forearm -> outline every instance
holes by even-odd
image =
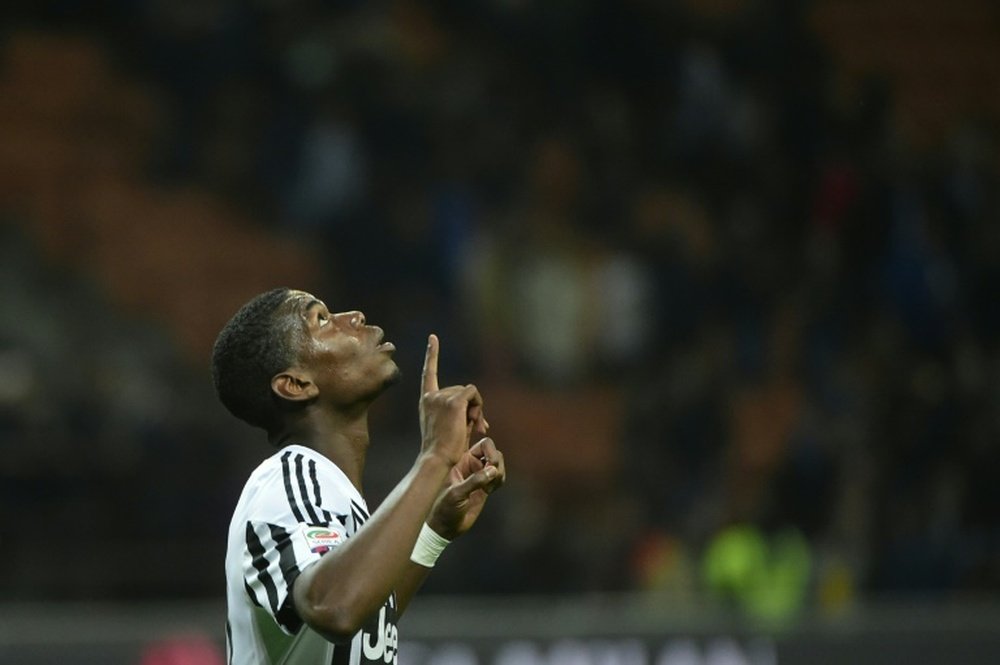
[[[296,581],[292,592],[296,609],[306,623],[332,640],[343,639],[357,631],[364,620],[377,611],[394,589],[405,594],[404,606],[422,581],[412,577],[410,556],[419,531],[444,483],[450,468],[445,460],[438,456],[425,454],[420,457],[414,466],[361,529],[343,545],[304,571]]]
[[[404,570],[396,585],[395,590],[397,602],[397,616],[401,617],[406,610],[410,602],[425,580],[432,569],[410,561]]]

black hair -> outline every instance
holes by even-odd
[[[287,300],[290,292],[289,288],[278,288],[258,295],[241,307],[220,332],[214,344],[211,365],[213,380],[219,400],[236,417],[271,434],[281,425],[285,409],[282,400],[271,389],[271,378],[294,365],[296,357],[292,330],[278,311]]]

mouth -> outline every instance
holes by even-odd
[[[395,345],[391,342],[383,341],[385,334],[382,328],[375,326],[376,338],[375,340],[376,344],[376,350],[390,352],[395,350]]]

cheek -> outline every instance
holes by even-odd
[[[344,348],[330,358],[331,365],[336,381],[348,389],[353,386],[360,387],[376,380],[380,380],[386,372],[386,366],[393,364],[386,358],[363,352],[357,348]]]
[[[338,371],[349,368],[356,363],[361,351],[357,339],[342,337],[334,341],[323,344],[317,343],[314,347],[316,359],[320,364]]]

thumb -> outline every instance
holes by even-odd
[[[479,489],[485,489],[493,480],[496,476],[498,471],[495,466],[490,465],[471,475],[453,488],[452,493],[455,498],[459,500],[465,499],[475,491]]]

